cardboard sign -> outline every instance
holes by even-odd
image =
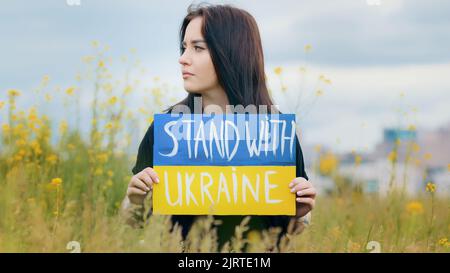
[[[183,214],[200,215],[204,214],[223,215],[295,215],[295,195],[291,193],[288,185],[296,175],[296,135],[294,114],[251,114],[213,115],[191,114],[156,114],[154,120],[154,143],[153,166],[161,181],[153,188],[153,213],[179,215]]]

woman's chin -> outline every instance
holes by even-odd
[[[184,89],[189,93],[196,94],[201,94],[201,91],[195,88],[190,87],[192,86],[184,85]]]

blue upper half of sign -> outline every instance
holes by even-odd
[[[255,166],[259,165],[276,166],[296,166],[296,144],[297,138],[294,114],[214,114],[210,115],[200,114],[156,114],[154,118],[154,135],[153,164],[163,166],[186,165],[199,166],[206,165],[229,166]]]

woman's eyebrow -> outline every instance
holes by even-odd
[[[191,44],[202,43],[207,43],[205,41],[201,39],[196,39],[198,40],[191,40]],[[182,45],[186,45],[186,42],[184,41],[183,40]]]

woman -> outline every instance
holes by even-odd
[[[180,32],[181,56],[179,60],[184,81],[184,88],[189,94],[184,100],[166,110],[171,113],[177,106],[186,106],[194,112],[194,98],[201,98],[202,113],[217,112],[217,107],[224,113],[230,113],[230,106],[273,106],[265,81],[263,53],[259,31],[255,20],[248,12],[226,5],[212,5],[195,7],[191,5],[188,9],[188,14],[183,21]],[[144,202],[145,196],[151,191],[154,184],[159,182],[158,174],[152,169],[153,163],[153,123],[149,128],[140,145],[136,163],[132,171],[134,175],[130,181],[122,207],[128,223],[135,226],[139,226],[143,223]],[[292,193],[296,195],[296,216],[253,216],[250,224],[250,229],[266,229],[272,227],[281,227],[282,234],[302,229],[307,214],[312,210],[315,204],[316,191],[309,181],[304,169],[303,157],[300,145],[297,140],[296,150],[297,154],[296,177],[293,181],[287,181]],[[215,219],[221,219],[224,224],[218,227],[220,244],[229,239],[233,232],[235,224],[239,224],[242,217],[238,216],[216,216]],[[196,216],[173,215],[172,222],[181,224],[183,237],[185,237]]]

